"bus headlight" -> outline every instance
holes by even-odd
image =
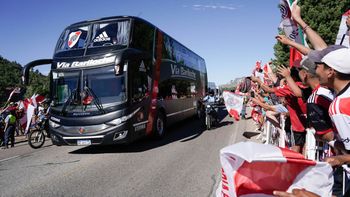
[[[120,118],[116,118],[118,119],[115,119],[107,123],[108,124],[110,124],[116,126],[122,123],[122,119]]]
[[[52,128],[56,128],[60,127],[60,124],[57,123],[50,120],[49,119],[49,124]]]

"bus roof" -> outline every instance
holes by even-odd
[[[159,28],[148,21],[139,17],[133,16],[112,16],[108,17],[104,17],[99,19],[89,20],[82,21],[75,23],[72,24],[65,28],[68,28],[74,26],[78,26],[86,24],[91,24],[91,23],[107,21],[112,21],[118,19],[132,19],[140,21],[144,23],[146,23],[151,26],[155,27],[172,39],[179,43],[180,44],[188,50],[190,51],[199,57],[203,60],[205,59],[203,58],[193,51],[184,45],[180,42],[175,39],[171,36],[166,33]]]

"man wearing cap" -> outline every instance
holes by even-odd
[[[350,153],[350,112],[349,108],[350,100],[350,49],[339,46],[332,45],[321,51],[314,51],[310,52],[315,58],[314,60],[316,64],[316,73],[320,80],[320,84],[328,87],[334,89],[336,96],[331,104],[329,109],[329,113],[344,146],[348,153]],[[349,162],[350,160],[350,155],[349,156]]]
[[[278,72],[287,79],[288,83],[294,94],[300,97],[306,97],[307,103],[307,117],[308,127],[316,129],[316,135],[329,142],[334,139],[334,129],[332,126],[332,122],[328,114],[329,105],[330,105],[334,98],[334,93],[328,89],[321,86],[319,80],[316,75],[315,64],[311,59],[311,57],[305,57],[301,63],[301,67],[297,68],[299,76],[303,84],[306,85],[312,89],[311,95],[307,92],[303,91],[294,81],[290,75],[289,69],[284,67],[278,67]]]
[[[350,163],[350,141],[349,143],[350,135],[350,112],[349,108],[350,98],[350,49],[337,45],[332,45],[321,51],[314,50],[309,53],[310,58],[316,65],[315,69],[321,85],[326,86],[334,90],[336,95],[329,108],[328,112],[337,133],[337,141],[333,141],[336,147],[342,147],[344,154],[327,158],[324,160],[334,166],[339,166]],[[350,196],[350,189],[347,183],[345,196]],[[341,174],[341,168],[337,168],[334,175],[336,185],[336,175],[337,173]]]

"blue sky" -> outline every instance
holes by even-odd
[[[76,22],[109,16],[128,15],[138,16],[149,21],[204,58],[206,62],[208,74],[208,80],[214,82],[218,85],[226,83],[238,77],[249,75],[257,60],[262,60],[263,64],[273,58],[273,47],[276,42],[275,37],[279,23],[281,18],[278,7],[279,0],[155,0],[113,0],[107,1],[101,0],[97,1],[87,0],[63,0],[57,1],[33,0],[29,1],[17,0],[2,0],[0,4],[1,8],[0,17],[0,55],[11,61],[15,61],[23,65],[33,60],[43,58],[51,58],[58,38],[65,27]]]

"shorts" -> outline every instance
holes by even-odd
[[[306,139],[306,132],[301,132],[293,131],[294,139],[296,147],[297,146],[304,146]]]

